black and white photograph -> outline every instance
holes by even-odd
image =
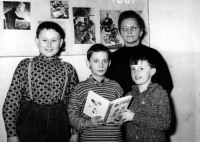
[[[73,7],[73,13],[74,31],[75,44],[92,44],[96,43],[95,30],[95,23],[94,19],[95,17],[94,12],[94,8],[77,7]]]
[[[51,18],[54,19],[69,19],[69,2],[67,1],[63,1],[53,0],[55,1],[50,1],[50,4],[51,8],[50,6]]]
[[[3,6],[4,20],[3,18],[4,24],[4,29],[13,30],[30,30],[31,26],[31,17],[30,6],[30,2],[21,2],[9,1],[5,1],[3,2]]]
[[[0,0],[0,142],[200,142],[200,15],[200,0],[70,0]]]

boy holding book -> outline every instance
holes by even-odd
[[[128,122],[126,125],[126,142],[166,142],[165,131],[170,128],[171,117],[171,113],[168,95],[161,85],[152,82],[152,79],[156,72],[155,58],[147,52],[144,51],[137,55],[130,58],[130,64],[131,74],[133,81],[137,84],[132,87],[132,91],[126,95],[132,95],[133,98],[128,110],[122,114],[122,119],[123,117],[124,122]]]
[[[105,124],[105,122],[98,116],[91,118],[83,113],[88,93],[90,90],[111,101],[121,97],[123,93],[123,91],[119,84],[115,81],[109,79],[104,76],[111,62],[110,61],[110,57],[111,53],[108,48],[101,44],[95,44],[88,50],[87,55],[87,59],[86,64],[89,68],[91,70],[91,74],[88,79],[77,84],[75,88],[71,94],[70,97],[68,109],[70,121],[70,124],[79,131],[80,141],[83,142],[91,141],[94,142],[107,142],[105,141],[114,142],[122,142],[121,126],[117,123],[113,124]]]

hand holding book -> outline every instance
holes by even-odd
[[[125,111],[126,111],[129,104],[132,98],[132,96],[130,96],[122,97],[112,101],[110,101],[104,98],[98,94],[92,91],[89,91],[88,94],[83,113],[92,118],[96,116],[101,116],[103,121],[106,123],[116,124],[120,125],[124,122],[122,122],[122,118],[121,114]]]
[[[83,123],[82,121],[81,126],[82,130],[84,128],[96,127],[104,125],[105,123],[101,117],[102,116],[97,116],[93,117],[90,119],[86,119]]]

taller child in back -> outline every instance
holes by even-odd
[[[51,22],[43,22],[37,28],[35,41],[38,48],[40,52],[40,55],[35,57],[31,60],[27,58],[21,61],[17,67],[14,74],[9,90],[4,103],[3,110],[3,116],[7,133],[8,142],[69,142],[69,128],[68,113],[67,109],[68,99],[69,95],[74,88],[74,87],[78,82],[78,78],[75,70],[73,66],[67,62],[63,62],[58,58],[58,54],[64,41],[65,35],[64,31],[57,23]]]
[[[132,78],[136,85],[132,86],[132,91],[126,95],[132,95],[133,99],[131,103],[127,112],[123,113],[124,122],[128,122],[126,129],[126,142],[166,142],[165,131],[169,129],[171,120],[171,113],[168,95],[166,91],[163,87],[158,84],[151,81],[153,76],[156,74],[155,58],[147,52],[142,52],[136,56],[132,56],[130,60],[130,64],[131,74]]]
[[[119,84],[115,81],[109,79],[104,76],[110,64],[110,54],[111,54],[108,48],[101,44],[95,44],[88,50],[87,55],[87,59],[86,63],[90,70],[91,70],[91,74],[88,79],[79,83],[75,88],[71,94],[70,96],[69,107],[68,106],[69,112],[70,124],[75,128],[80,131],[79,136],[80,134],[80,141],[83,142],[122,142],[121,126],[118,124],[104,124],[103,120],[102,119],[98,117],[90,118],[90,117],[83,114],[84,107],[86,102],[88,91],[92,90],[94,92],[111,101],[121,97],[123,93],[123,91]]]

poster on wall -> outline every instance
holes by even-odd
[[[3,7],[2,12],[0,15],[0,25],[2,25],[0,28],[0,41],[1,45],[0,50],[0,56],[34,56],[38,55],[38,50],[35,44],[35,33],[38,25],[38,21],[55,21],[64,22],[64,24],[62,25],[66,35],[65,42],[65,51],[63,51],[61,55],[65,56],[68,55],[85,55],[87,51],[93,44],[97,43],[101,43],[108,47],[113,51],[123,47],[123,43],[124,44],[118,29],[118,20],[119,14],[123,11],[128,10],[132,10],[136,12],[143,18],[145,22],[147,35],[145,37],[142,43],[148,46],[149,44],[149,37],[150,33],[149,26],[148,0],[38,0],[34,0],[30,2],[26,1],[0,1],[0,7]],[[8,13],[14,13],[15,17],[14,23],[11,24],[9,18]],[[13,8],[14,12],[11,12]]]
[[[96,43],[95,32],[95,28],[94,13],[94,9],[92,8],[74,7],[73,10],[73,16],[74,38],[75,44],[94,44]]]
[[[119,10],[100,10],[100,37],[101,37],[100,39],[101,43],[108,46],[113,45],[117,45],[114,47],[117,47],[122,46],[122,42],[120,40],[120,36],[118,30],[117,24],[118,18],[120,14],[121,11]]]
[[[4,29],[11,30],[30,30],[31,27],[30,22],[30,2],[24,2],[8,1],[4,1],[3,4],[3,10],[4,16],[3,21],[4,25]]]
[[[55,1],[50,1],[50,6],[51,18],[54,19],[69,19],[69,6],[68,1],[61,1],[53,0]]]

